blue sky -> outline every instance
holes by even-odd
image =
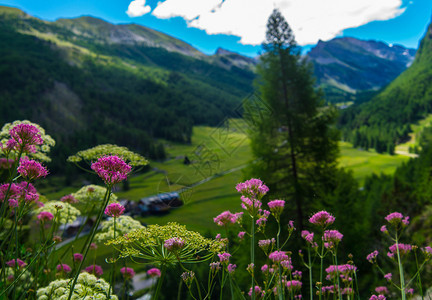
[[[41,1],[29,0],[0,0],[1,4],[17,7],[34,16],[51,21],[61,18],[67,18],[90,15],[115,23],[135,23],[150,27],[186,41],[207,54],[212,54],[219,47],[254,57],[261,49],[260,44],[264,38],[266,19],[274,8],[280,9],[290,25],[300,45],[306,46],[315,44],[319,39],[328,40],[337,36],[351,36],[363,39],[380,40],[390,44],[399,44],[416,49],[431,19],[432,11],[432,0],[426,0],[270,0],[103,0],[45,0]]]

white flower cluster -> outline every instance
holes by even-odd
[[[73,205],[80,210],[82,214],[88,215],[90,216],[95,214],[100,211],[100,208],[103,204],[103,200],[107,191],[106,187],[102,187],[97,185],[88,185],[83,187],[75,193],[71,194],[79,201]],[[112,193],[110,197],[110,203],[117,202],[117,196]]]
[[[77,282],[74,288],[73,294],[71,298],[73,300],[103,300],[107,299],[114,300],[118,300],[118,296],[112,295],[108,299],[108,293],[111,286],[106,281],[88,273],[84,272],[79,275]],[[70,292],[70,282],[72,279],[67,280],[57,280],[53,281],[46,287],[38,289],[36,295],[38,300],[67,300]]]
[[[116,237],[122,236],[135,230],[144,228],[144,226],[138,221],[129,216],[121,216],[116,219]],[[114,239],[114,219],[110,217],[110,219],[101,223],[102,229],[100,233],[96,234],[95,238],[99,242],[105,242],[109,240]]]
[[[70,204],[65,202],[57,201],[49,201],[42,207],[36,210],[35,213],[37,215],[41,212],[50,212],[54,217],[55,219],[56,215],[58,209],[58,215],[56,221],[57,223],[61,224],[65,224],[74,222],[79,215],[81,214],[79,210],[75,208]]]

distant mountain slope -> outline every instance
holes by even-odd
[[[317,84],[321,86],[330,100],[334,102],[345,100],[355,99],[356,92],[371,90],[377,90],[383,87],[389,83],[401,73],[412,63],[416,51],[413,49],[407,49],[398,45],[390,46],[382,42],[361,40],[349,37],[337,38],[327,42],[320,41],[306,56],[314,64],[314,73],[317,79]]]
[[[40,124],[59,141],[54,151],[63,155],[101,143],[115,143],[130,147],[148,156],[159,159],[163,153],[155,138],[161,138],[182,142],[190,141],[193,124],[218,125],[224,118],[236,116],[242,99],[252,92],[253,72],[248,68],[241,68],[235,65],[222,65],[185,43],[153,30],[137,25],[114,25],[99,19],[88,17],[48,22],[32,17],[17,9],[0,6],[0,124],[18,119],[29,119]],[[59,167],[63,162],[55,162]]]
[[[427,114],[432,112],[432,24],[430,24],[423,39],[422,40],[414,61],[412,65],[369,102],[356,106],[351,107],[343,112],[341,117],[340,126],[344,129],[346,138],[350,139],[358,146],[375,148],[380,151],[392,150],[395,144],[404,140],[408,137],[409,128],[410,124],[422,118]]]

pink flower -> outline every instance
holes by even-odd
[[[283,268],[288,270],[292,270],[293,268],[291,258],[287,258],[289,259],[284,260],[283,259],[280,263]]]
[[[432,256],[432,248],[429,246],[427,246],[421,249],[423,253],[427,258],[431,258]]]
[[[236,189],[239,192],[248,197],[251,197],[255,199],[261,199],[269,190],[268,188],[261,180],[252,178],[253,179],[248,180],[243,183],[241,183],[237,184]]]
[[[183,248],[184,246],[184,241],[180,238],[175,237],[169,239],[164,242],[164,247],[169,251],[177,251]]]
[[[387,287],[383,286],[379,286],[375,288],[375,292],[379,294],[384,295],[388,293],[389,292]]]
[[[110,203],[106,208],[104,212],[108,216],[116,218],[122,215],[123,214],[125,209],[121,204],[117,203]]]
[[[278,219],[282,213],[284,208],[285,202],[284,200],[275,200],[268,202],[268,204],[269,207],[271,212],[272,212],[276,219]]]
[[[303,230],[301,233],[301,237],[306,240],[309,244],[313,245],[314,243],[313,241],[314,235],[313,231],[312,233],[306,230]]]
[[[262,205],[262,202],[257,199],[253,199],[251,200],[250,198],[243,196],[241,196],[241,201],[242,201],[241,205],[243,209],[247,210],[251,215],[255,215],[258,210]]]
[[[160,277],[161,275],[161,271],[157,268],[152,268],[147,271],[147,275],[149,275],[151,277]]]
[[[45,211],[43,211],[39,213],[37,217],[40,220],[44,222],[51,221],[54,217],[52,213]]]
[[[36,193],[27,192],[24,196],[24,199],[26,203],[30,203],[35,202],[39,200],[39,195]]]
[[[221,234],[218,233],[215,237],[216,240],[220,240],[221,238]]]
[[[22,177],[30,181],[32,181],[41,177],[46,177],[48,174],[48,170],[44,167],[38,162],[34,160],[30,160],[27,158],[22,158],[19,165],[17,170]]]
[[[235,264],[229,264],[227,267],[228,273],[233,274],[235,270],[237,267]]]
[[[248,293],[248,294],[251,298],[252,294],[253,291],[255,295],[256,296],[261,296],[261,298],[264,297],[265,290],[264,292],[259,286],[255,286],[253,290],[251,287]]]
[[[231,256],[231,254],[224,252],[226,253],[219,253],[218,256],[219,258],[221,263],[228,263],[229,259]]]
[[[273,246],[275,243],[276,241],[273,237],[270,241],[270,239],[266,240],[259,240],[258,242],[258,246],[265,252],[267,252],[271,244]]]
[[[214,218],[214,222],[219,226],[225,226],[230,224],[234,224],[242,218],[243,212],[238,213],[234,213],[234,214],[229,211],[225,211],[221,213],[221,214]]]
[[[0,169],[10,169],[12,166],[14,162],[14,160],[12,159],[0,158]]]
[[[377,295],[373,295],[368,299],[371,300],[386,300],[386,297],[384,295],[380,295],[376,296]]]
[[[264,273],[268,272],[269,267],[268,266],[266,263],[265,266],[264,264],[261,268],[261,271]]]
[[[302,277],[302,272],[300,271],[294,271],[292,274],[293,278],[298,279],[300,280]]]
[[[335,230],[326,230],[323,235],[322,240],[325,242],[324,245],[327,248],[332,248],[338,245],[338,243],[342,240],[343,236],[339,231]]]
[[[394,213],[391,213],[385,217],[386,221],[390,223],[390,224],[394,226],[398,226],[401,222],[404,225],[408,225],[409,223],[409,218],[408,216],[404,218],[404,217],[401,213],[397,212],[392,212]]]
[[[285,260],[288,260],[289,258],[285,251],[275,251],[269,254],[269,259],[276,263],[279,263]]]
[[[15,268],[15,263],[17,262],[20,269],[26,266],[28,264],[23,261],[19,259],[15,259],[11,260],[7,262],[6,261],[6,265],[10,267]]]
[[[238,235],[239,238],[242,239],[244,238],[246,232],[242,231],[243,232],[239,232]]]
[[[122,274],[125,279],[132,279],[135,275],[135,273],[134,269],[126,267],[124,267],[120,269],[121,274]]]
[[[96,250],[98,247],[95,243],[91,243],[90,245],[90,249],[92,250]]]
[[[93,274],[99,277],[103,274],[103,270],[101,266],[97,265],[92,265],[87,267],[86,266],[85,271],[91,274]]]
[[[99,158],[96,162],[91,165],[91,169],[95,171],[99,177],[101,177],[105,184],[110,185],[115,184],[127,179],[127,175],[131,172],[132,168],[129,164],[125,163],[122,159],[117,156],[104,156]]]
[[[400,243],[399,242],[398,247],[396,245],[396,244],[393,245],[388,248],[393,255],[397,253],[397,248],[398,248],[399,249],[399,253],[402,255],[409,253],[412,249],[412,246],[408,244],[404,244]]]
[[[65,264],[58,264],[56,267],[57,271],[59,272],[70,273],[71,271],[71,267],[69,265]]]
[[[83,255],[80,253],[75,253],[74,252],[73,257],[74,262],[81,262],[83,259]]]
[[[77,199],[71,194],[64,196],[60,199],[60,201],[65,202],[71,204],[78,203],[78,199]]]
[[[15,145],[18,149],[16,150],[21,150],[24,152],[28,152],[32,153],[36,152],[35,145],[43,145],[43,140],[40,134],[38,129],[33,125],[21,123],[17,125],[10,129],[9,133],[13,140],[14,141],[10,143]]]
[[[18,201],[15,199],[10,198],[8,201],[9,203],[9,207],[13,208],[17,208],[19,205]]]
[[[374,263],[375,260],[379,253],[377,250],[373,251],[372,253],[368,254],[366,258],[370,263]]]
[[[410,294],[408,295],[412,296],[414,292],[414,289],[412,288],[408,289],[405,290],[406,294]]]
[[[290,280],[292,281],[287,281],[286,285],[288,289],[288,291],[293,292],[299,291],[300,290],[302,286],[302,282],[301,282],[297,280]]]
[[[387,233],[388,231],[385,225],[383,225],[382,227],[381,225],[380,231],[384,233]]]
[[[384,275],[384,277],[387,281],[391,281],[392,279],[392,274],[390,273],[388,273]]]
[[[320,226],[324,228],[334,223],[335,219],[336,218],[329,213],[325,211],[321,211],[316,213],[309,219],[309,221],[310,223]]]

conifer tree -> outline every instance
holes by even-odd
[[[250,134],[252,150],[257,162],[252,166],[251,174],[264,180],[275,196],[288,200],[295,209],[295,213],[299,227],[303,227],[305,216],[305,208],[310,212],[312,200],[319,198],[328,191],[326,185],[336,167],[338,132],[331,126],[335,119],[335,110],[330,107],[324,107],[324,102],[320,94],[315,91],[310,65],[302,59],[291,28],[278,10],[274,10],[267,23],[266,41],[263,45],[264,52],[257,67],[258,78],[256,84],[262,103],[262,107],[268,110],[268,114],[254,114],[251,106],[245,105],[245,118],[251,126]]]

